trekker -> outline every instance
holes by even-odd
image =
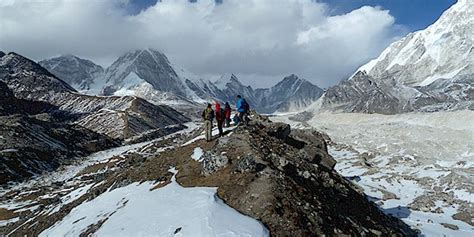
[[[222,110],[220,103],[216,101],[215,103],[216,103],[215,107],[216,111],[216,116],[217,124],[219,132],[219,136],[222,137],[223,135],[223,125],[225,118],[225,112],[223,108]]]
[[[215,116],[213,109],[212,111],[212,106],[209,102],[207,106],[207,107],[202,113],[202,117],[204,121],[206,142],[207,141],[211,141],[212,139],[212,129],[213,125],[212,123]]]
[[[248,125],[248,119],[247,114],[249,109],[249,105],[244,98],[242,98],[239,94],[237,97],[238,100],[236,105],[239,116],[239,118],[240,122],[244,122],[245,125]]]
[[[229,103],[227,102],[226,101],[224,110],[225,114],[225,127],[230,127],[231,117],[231,108]]]

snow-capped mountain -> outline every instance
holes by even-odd
[[[71,55],[66,55],[62,56],[40,61],[39,64],[46,69],[59,78],[60,78],[66,82],[74,88],[79,91],[86,91],[91,89],[91,84],[94,84],[94,79],[103,76],[104,70],[101,66],[96,64],[89,60],[84,59]]]
[[[205,79],[186,70],[177,65],[171,63],[163,53],[152,49],[130,51],[123,55],[105,70],[104,74],[95,74],[96,78],[80,83],[87,84],[88,89],[83,91],[80,87],[75,87],[82,92],[92,95],[115,95],[120,96],[131,95],[140,97],[156,104],[166,104],[179,105],[180,108],[197,106],[199,104],[216,100],[233,104],[236,100],[236,95],[242,95],[258,112],[270,113],[302,110],[319,98],[323,90],[305,80],[293,75],[285,78],[274,87],[262,89],[255,89],[240,82],[235,74],[226,74],[216,81]],[[73,60],[61,60],[61,71],[64,67],[69,71],[82,71],[82,65]],[[60,74],[55,72],[60,67],[53,63],[43,63],[52,73],[61,78]],[[42,62],[56,62],[58,59],[42,60]]]
[[[324,90],[306,80],[299,77],[293,74],[285,78],[273,87],[266,89],[256,89],[256,96],[258,97],[260,106],[268,112],[277,111],[277,112],[300,111],[306,108],[319,98],[320,98]]]
[[[382,52],[380,56],[361,67],[357,71],[350,79],[330,88],[319,103],[324,108],[337,108],[349,112],[363,112],[394,113],[410,111],[430,111],[468,108],[473,109],[474,93],[474,1],[466,0],[460,0],[446,11],[442,15],[435,23],[423,30],[412,33],[392,44]],[[368,82],[371,87],[365,87]]]
[[[138,86],[143,86],[145,83],[151,85],[152,88],[158,91],[163,92],[172,93],[178,96],[189,97],[193,96],[176,72],[165,55],[155,50],[149,49],[143,50],[136,50],[125,54],[120,57],[109,67],[106,69],[105,78],[106,85],[104,88],[104,94],[127,94],[129,90],[134,90],[132,89]]]

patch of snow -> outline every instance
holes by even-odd
[[[151,190],[156,185],[152,182],[136,183],[104,193],[92,200],[84,203],[75,208],[57,224],[42,232],[39,236],[78,236],[85,231],[91,225],[104,222],[94,235],[99,236],[171,236],[175,235],[184,236],[269,236],[269,231],[259,222],[232,209],[216,196],[216,188],[199,187],[185,188],[178,184],[173,176],[172,182],[166,186],[158,189]]]
[[[90,184],[88,184],[82,187],[80,187],[72,191],[68,194],[62,197],[61,198],[61,203],[53,209],[48,213],[50,215],[58,211],[64,206],[77,200],[85,194],[86,194],[89,189],[93,186],[94,186],[94,183]]]
[[[15,218],[4,220],[0,220],[0,227],[8,225],[8,224],[17,222],[21,219],[18,217],[13,217]]]
[[[439,79],[451,79],[453,78],[460,72],[469,65],[466,65],[466,66],[458,68],[457,70],[453,70],[448,73],[440,74],[434,74],[428,77],[421,82],[420,81],[419,86],[426,86],[430,84]]]
[[[0,153],[9,153],[18,152],[18,150],[16,149],[3,149],[5,150],[1,150]]]
[[[191,158],[199,162],[202,160],[203,152],[202,148],[198,147],[197,146],[194,150],[192,156],[191,154]]]

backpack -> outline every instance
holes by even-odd
[[[222,107],[219,111],[216,111],[216,119],[220,121],[224,120],[225,118],[225,111]]]
[[[202,117],[206,120],[212,120],[213,118],[213,110],[209,108],[206,108],[203,112]]]
[[[246,100],[244,98],[243,103],[243,107],[246,113],[247,112],[250,110],[250,107]]]

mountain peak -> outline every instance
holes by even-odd
[[[231,73],[230,82],[233,82],[241,84],[241,83],[237,77],[237,75],[236,77],[233,73],[232,75]]]
[[[360,67],[352,77],[329,89],[323,98],[322,106],[326,109],[341,109],[348,112],[385,113],[389,114],[413,111],[431,111],[461,109],[469,108],[472,97],[468,92],[473,85],[474,63],[474,1],[468,0],[460,0],[444,12],[438,20],[425,29],[411,33],[387,47],[377,58]]]
[[[120,89],[126,89],[128,90],[144,83],[148,83],[156,90],[163,92],[171,92],[180,96],[186,95],[187,91],[186,86],[170,63],[166,55],[156,50],[148,48],[149,49],[137,49],[124,54],[111,65],[107,70],[105,76],[108,86],[108,90],[112,93]]]
[[[300,80],[304,80],[305,79],[300,79],[297,75],[293,74],[290,75],[285,77],[284,78],[282,81],[283,83],[284,81],[291,82],[295,82]]]

